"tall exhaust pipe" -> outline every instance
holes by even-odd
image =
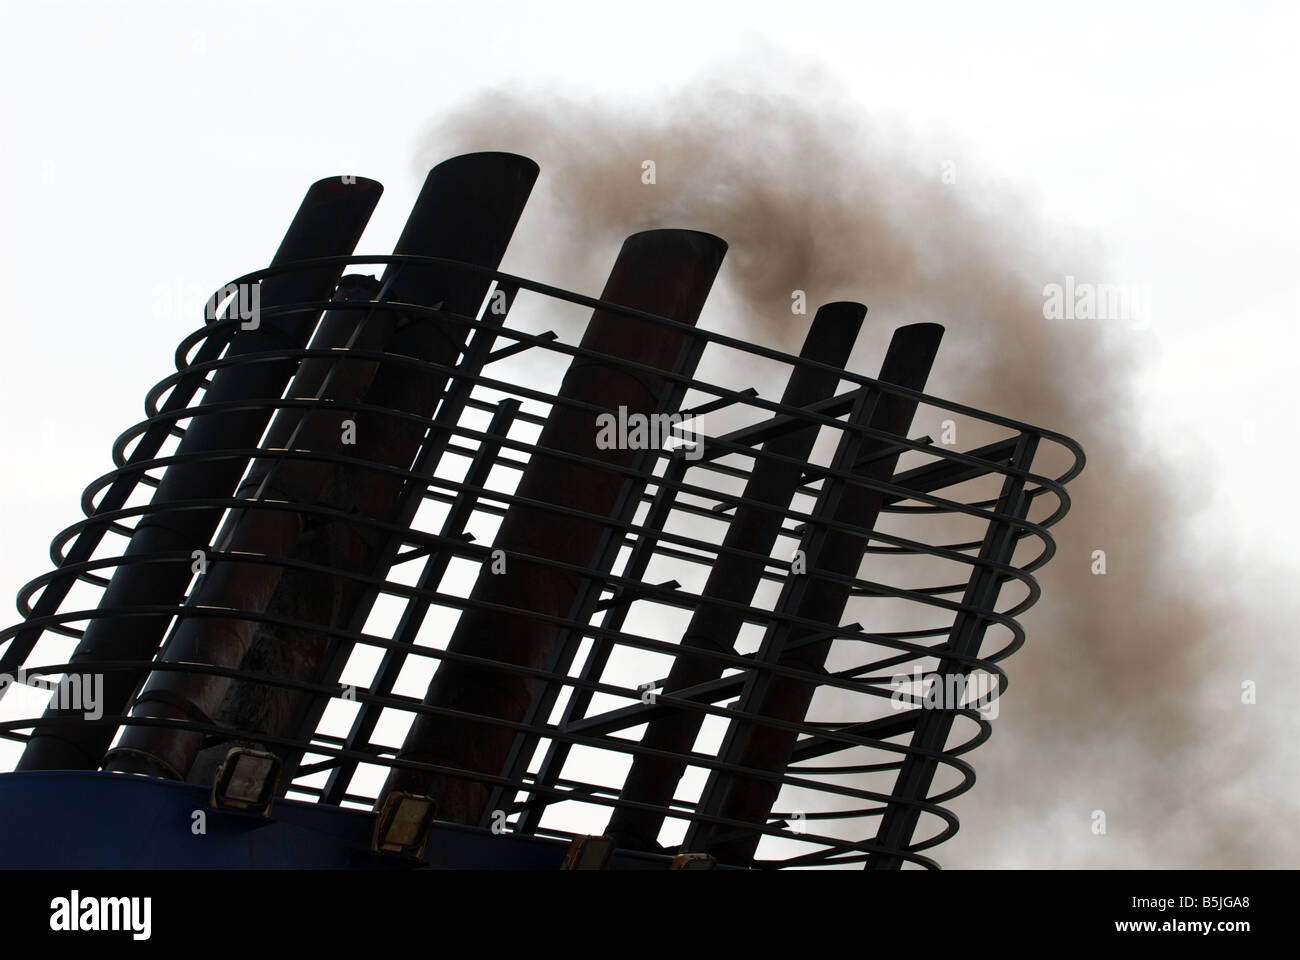
[[[99,614],[90,621],[69,662],[103,675],[102,708],[104,718],[122,717],[171,619],[171,612],[132,615],[130,610],[179,606],[192,576],[192,551],[207,548],[224,510],[219,507],[187,507],[188,503],[231,497],[282,393],[299,363],[294,356],[223,366],[212,374],[210,385],[174,455],[189,459],[169,465],[99,603]],[[311,185],[270,266],[274,267],[305,260],[351,255],[383,191],[380,183],[360,177],[332,177]],[[35,728],[16,769],[96,769],[118,729],[114,723],[81,724],[79,713],[51,706]],[[236,330],[225,359],[273,351],[297,351],[305,345],[320,316],[320,310],[303,310],[262,317],[256,328]],[[268,276],[260,287],[261,312],[300,303],[328,301],[337,284],[343,265],[328,265]],[[32,620],[52,612],[63,598],[51,583],[33,611]],[[6,653],[20,655],[26,639],[19,633]],[[102,661],[133,661],[130,667],[98,668]],[[179,559],[142,563],[149,555],[170,555]],[[236,405],[234,409],[210,409],[220,404]]]
[[[811,522],[805,534],[807,573],[791,609],[777,611],[838,628],[851,592],[850,584],[818,575],[823,573],[842,578],[855,578],[886,495],[862,486],[838,482],[827,476],[814,515],[828,512],[834,523],[855,526],[860,532],[819,527]],[[702,813],[760,826],[766,824],[780,789],[780,783],[739,774],[722,778],[715,771],[709,778],[697,809]],[[788,767],[798,735],[795,730],[736,719],[732,723],[718,758],[758,771],[780,775]],[[904,326],[894,332],[877,380],[919,392],[924,390],[944,329],[934,322]],[[750,675],[738,709],[789,723],[803,722],[817,685],[812,681],[756,672]],[[794,626],[787,631],[775,625],[768,633],[755,659],[818,675],[823,669],[833,638],[809,642],[819,631]],[[761,834],[695,820],[687,834],[684,849],[709,853],[723,863],[751,865]],[[886,440],[856,437],[852,430],[845,430],[834,461],[839,468],[852,470],[866,479],[889,482],[901,452]],[[849,421],[905,438],[916,410],[916,400],[894,394],[868,390]]]
[[[469,330],[464,324],[376,308],[369,311],[335,310],[323,322],[317,341],[341,356],[304,364],[291,390],[294,396],[328,399],[325,408],[284,409],[272,428],[277,441],[303,452],[353,456],[342,440],[347,419],[359,435],[365,422],[374,432],[365,446],[377,463],[410,466],[424,432],[422,427],[382,425],[383,413],[362,418],[356,407],[370,400],[412,404],[428,415],[447,382],[446,373],[415,373],[403,362],[348,358],[346,347],[413,355],[447,367],[454,364]],[[254,499],[231,519],[219,541],[232,554],[319,562],[362,574],[376,549],[374,529],[293,510],[293,506],[358,511],[381,519],[393,514],[400,480],[356,465],[282,458],[273,451],[259,460],[243,488]],[[260,635],[300,677],[317,672],[328,643],[327,635],[267,625],[242,614],[275,612],[302,615],[327,627],[350,615],[362,591],[344,577],[285,576],[292,568],[220,558],[200,587],[194,606],[230,610],[231,616],[190,616],[180,623],[164,661],[238,669]],[[539,170],[533,161],[512,154],[490,153],[454,157],[431,170],[395,251],[399,254],[441,257],[495,268],[503,255]],[[488,290],[488,279],[447,266],[397,262],[383,275],[389,302],[474,315]],[[220,715],[233,681],[227,675],[157,669],[137,701],[134,717],[209,722]],[[205,738],[201,732],[138,724],[126,730],[105,769],[183,779],[188,776]],[[282,730],[301,707],[300,695],[286,688],[263,685],[226,709],[254,714],[261,726]],[[420,387],[428,392],[422,399],[411,396]]]
[[[625,481],[618,469],[632,466],[636,450],[598,448],[596,414],[590,408],[650,416],[671,382],[650,372],[627,370],[624,361],[671,373],[686,344],[686,334],[642,319],[597,309],[587,327],[580,347],[601,357],[575,356],[515,494],[519,498],[503,519],[493,546],[506,554],[506,573],[494,574],[486,567],[477,578],[470,600],[520,611],[523,615],[471,606],[463,612],[447,650],[513,666],[546,669],[565,627],[526,617],[526,613],[568,617],[583,578],[534,561],[549,561],[588,566],[608,523],[559,514],[548,507],[568,508],[606,519],[615,508]],[[472,775],[459,777],[401,767],[392,769],[376,806],[394,790],[435,796],[440,819],[475,825],[482,819],[491,789],[471,774],[499,775],[508,764],[516,732],[499,724],[467,718],[419,714],[397,758],[457,768]],[[709,234],[684,230],[652,230],[626,239],[600,299],[693,326],[709,293],[726,250],[726,242]],[[539,680],[505,669],[443,659],[432,680],[423,704],[506,721],[521,721],[538,690]],[[551,452],[586,457],[590,463],[560,459]]]
[[[191,781],[207,784],[232,742],[273,750],[288,760],[296,751],[260,743],[257,736],[309,738],[327,700],[290,684],[334,684],[352,645],[336,636],[268,621],[261,625],[243,663],[243,671],[281,681],[284,685],[242,678],[232,684],[215,719],[219,725],[242,731],[239,736],[207,745],[188,775]],[[534,162],[511,154],[482,154],[456,158],[433,169],[394,252],[398,254],[447,258],[491,268],[498,267],[538,174]],[[428,424],[447,386],[448,374],[426,365],[453,366],[463,348],[468,328],[435,315],[404,314],[384,350],[399,359],[381,360],[372,383],[359,400],[364,409],[356,414],[356,444],[347,449],[347,456],[382,467],[406,470],[416,466]],[[395,554],[401,537],[375,526],[340,518],[320,518],[299,540],[293,559],[339,571],[345,575],[326,579],[309,570],[286,568],[268,606],[267,614],[351,632],[362,628],[378,591],[346,573],[383,577]],[[321,505],[360,518],[401,525],[428,483],[425,476],[411,482],[390,470],[368,470],[356,464],[321,464],[326,475]],[[402,302],[440,302],[446,314],[475,316],[489,291],[491,281],[479,275],[440,269],[429,275],[410,265],[393,280],[389,299]],[[383,281],[371,281],[372,293],[383,289]]]
[[[743,611],[709,602],[719,600],[744,605],[751,603],[766,566],[763,560],[730,552],[737,551],[769,557],[820,430],[816,423],[807,423],[765,442],[761,453],[789,458],[789,463],[763,456],[757,457],[718,556],[713,565],[695,611],[681,641],[683,653],[674,660],[663,689],[664,697],[723,676],[722,662],[688,654],[695,649],[735,654],[735,643],[744,621]],[[667,807],[687,766],[681,757],[691,751],[704,721],[703,713],[682,710],[650,720],[640,745],[679,755],[673,758],[643,754],[636,755],[620,795],[625,800]],[[819,308],[810,326],[799,357],[842,369],[849,359],[867,309],[861,303],[837,302]],[[654,850],[664,818],[663,814],[621,806],[614,811],[605,833],[626,849]],[[836,373],[804,367],[793,368],[780,402],[789,407],[805,407],[833,396],[840,378]]]

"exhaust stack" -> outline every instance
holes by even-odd
[[[969,702],[892,707],[880,679],[931,663],[960,687],[977,670],[1004,680],[1001,664],[1025,639],[1016,617],[1038,597],[1033,575],[1053,554],[1050,529],[1069,508],[1064,486],[1083,469],[1083,451],[1068,436],[925,393],[943,329],[934,323],[898,328],[875,379],[849,362],[867,308],[848,301],[821,306],[797,356],[699,325],[728,245],[719,237],[684,229],[650,230],[627,237],[598,299],[499,271],[539,170],[532,160],[503,152],[453,157],[430,171],[391,256],[354,253],[382,189],[365,178],[335,178],[312,185],[270,266],[238,279],[230,309],[181,341],[177,371],[150,392],[147,419],[122,435],[110,471],[82,497],[86,516],[54,540],[55,569],[19,592],[22,622],[0,631],[0,735],[22,750],[0,783],[0,866],[166,866],[623,868],[937,866],[929,851],[956,827],[943,804],[974,782],[934,793],[939,766],[967,771],[965,756],[991,729]],[[539,301],[579,308],[589,319],[577,343],[535,326]],[[977,447],[910,439],[911,425],[951,420]],[[186,832],[157,830],[206,808],[224,827],[194,844]],[[10,692],[21,683],[50,691],[44,713]],[[810,814],[797,829],[781,811],[790,798]],[[39,824],[57,824],[65,843],[42,845]],[[254,290],[261,315],[247,324],[241,308]],[[1021,581],[1028,597],[1003,600],[1002,585]]]
[[[584,577],[546,562],[588,567],[594,577],[608,573],[612,551],[598,567],[591,566],[599,548],[613,533],[605,522],[619,503],[638,500],[647,478],[623,473],[634,465],[634,450],[599,448],[597,415],[609,412],[626,419],[676,412],[680,389],[662,373],[694,374],[694,359],[684,359],[689,342],[684,332],[609,311],[595,312],[580,343],[583,353],[571,363],[549,418],[496,538],[495,548],[504,552],[507,573],[481,572],[469,599],[518,612],[468,607],[448,645],[449,652],[536,670],[553,669],[562,632],[558,625],[525,615],[569,616]],[[416,720],[397,758],[495,775],[506,765],[515,737],[510,729],[489,720],[523,721],[538,690],[538,682],[525,674],[449,660],[441,664],[424,700],[425,705],[491,718],[485,722],[425,714]],[[600,299],[607,302],[694,325],[720,266],[727,245],[719,238],[692,231],[658,230],[632,235],[625,242]],[[437,796],[441,818],[476,825],[484,816],[489,790],[485,783],[397,768],[380,796],[395,790]]]

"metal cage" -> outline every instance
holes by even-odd
[[[278,770],[274,802],[382,812],[386,796],[429,797],[434,826],[484,838],[469,863],[510,862],[512,844],[605,835],[621,854],[666,867],[683,853],[738,867],[937,866],[927,852],[958,829],[947,804],[975,779],[964,755],[987,739],[1006,676],[999,664],[1025,642],[1018,618],[1039,596],[1033,573],[1053,556],[1050,529],[1069,509],[1064,485],[1083,469],[1083,450],[1065,436],[924,393],[942,330],[931,323],[897,329],[876,378],[844,369],[866,308],[846,302],[821,306],[797,357],[694,325],[726,246],[709,235],[664,229],[631,236],[600,299],[499,272],[498,263],[532,181],[524,159],[501,154],[457,158],[434,169],[394,255],[358,256],[350,251],[379,195],[374,182],[341,177],[315,185],[272,266],[240,277],[213,297],[208,321],[179,344],[175,372],[148,392],[145,418],[114,443],[114,468],[85,489],[82,519],[53,540],[54,569],[19,592],[23,621],[0,634],[1,727],[18,771],[98,770],[210,787],[232,747],[269,755]],[[556,311],[593,312],[579,342],[529,322]],[[437,222],[442,242],[419,242],[419,224]],[[437,863],[439,843],[430,840],[412,860]],[[97,717],[85,709],[98,683]]]

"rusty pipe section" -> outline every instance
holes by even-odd
[[[850,585],[817,576],[822,572],[849,579],[856,576],[884,500],[882,492],[846,483],[831,515],[834,522],[858,528],[854,531],[828,529],[816,555],[808,555],[807,585],[792,613],[835,629],[840,624],[850,593]],[[939,324],[921,323],[901,327],[894,333],[877,380],[923,392],[944,330]],[[752,722],[736,721],[734,754],[745,768],[781,774],[789,764],[798,732]],[[767,822],[780,789],[780,783],[738,775],[724,779],[711,778],[720,798],[715,807],[721,817],[762,826]],[[772,675],[752,709],[766,717],[796,723],[805,720],[817,683]],[[688,836],[691,849],[710,853],[724,863],[751,864],[761,835],[729,827],[697,823]],[[783,667],[821,674],[833,639],[805,642],[817,631],[794,627],[776,660]],[[875,404],[862,407],[869,427],[905,438],[916,410],[916,400],[882,392]],[[893,476],[900,453],[886,440],[866,438],[854,463],[861,464],[855,471],[865,478],[886,482]],[[840,449],[855,442],[851,431],[844,431]],[[834,484],[829,476],[823,484],[823,498]],[[817,535],[811,524],[806,539]]]
[[[497,268],[535,182],[538,167],[530,160],[509,154],[481,154],[458,158],[434,169],[394,252],[451,259]],[[468,328],[435,316],[405,314],[385,343],[387,355],[360,401],[377,409],[357,412],[355,442],[346,455],[383,467],[409,469],[415,462],[449,376],[426,365],[453,366],[463,348]],[[330,683],[338,679],[325,674],[347,657],[351,643],[328,633],[268,622],[261,625],[240,669],[253,677],[237,679],[226,693],[216,719],[218,725],[242,732],[233,741],[288,755],[294,751],[258,743],[256,736],[291,737],[299,733],[316,698],[305,691],[256,680],[256,674],[287,682]],[[286,568],[269,604],[268,614],[341,630],[360,629],[376,596],[375,589],[345,576],[325,577],[308,570]],[[293,555],[297,560],[346,573],[383,575],[397,545],[387,531],[348,519],[322,518],[303,531]],[[322,505],[361,517],[395,524],[411,499],[421,495],[424,484],[408,484],[402,476],[349,464],[323,464]],[[487,294],[491,283],[480,276],[408,264],[392,277],[395,301],[441,303],[448,314],[475,315]],[[206,746],[188,776],[193,782],[208,783],[232,742],[219,740]]]
[[[327,314],[311,344],[312,350],[338,350],[338,359],[308,359],[288,398],[307,401],[317,397],[343,402],[367,379],[372,386],[378,381],[378,363],[348,356],[348,345],[361,317],[371,327],[353,347],[372,349],[385,345],[374,342],[388,333],[374,316],[337,309]],[[252,735],[283,732],[283,715],[306,694],[290,688],[270,688],[242,677],[232,681],[213,720],[219,725],[249,733],[229,740],[210,736],[187,776],[191,781],[208,785],[230,746],[237,744],[275,750],[257,742]],[[249,623],[254,638],[239,664],[242,672],[311,682],[316,676],[304,669],[326,637],[267,621]],[[325,517],[284,513],[267,518],[256,508],[246,515],[243,522],[259,524],[295,521],[282,532],[286,542],[295,537],[292,558],[326,566],[341,565],[364,549],[367,531],[350,523],[340,532],[338,523]],[[349,585],[340,578],[293,567],[274,568],[270,573],[279,577],[264,611],[269,615],[330,624],[330,616],[319,617],[320,600],[336,599]],[[308,453],[311,440],[351,457],[359,444],[338,447],[343,420],[351,419],[359,432],[362,415],[354,409],[337,409],[318,413],[315,431],[303,432],[311,412],[287,407],[275,420],[264,447],[269,451],[290,449]],[[309,460],[302,465],[319,475],[319,497],[316,505],[346,510],[339,502],[355,492],[357,470]],[[266,458],[239,491],[245,499],[284,499],[287,493],[279,487],[275,458]],[[334,299],[369,303],[379,293],[380,282],[369,276],[344,276]],[[114,756],[114,767],[125,760]],[[300,493],[302,486],[289,482]]]
[[[379,532],[356,523],[298,511],[294,507],[324,507],[374,519],[395,517],[402,478],[367,470],[364,465],[277,456],[285,450],[350,457],[405,468],[414,460],[425,428],[381,412],[358,413],[362,402],[431,416],[448,376],[395,359],[380,361],[347,355],[350,348],[405,356],[453,366],[469,331],[465,324],[391,308],[330,311],[313,343],[339,355],[305,362],[291,389],[291,396],[319,400],[304,411],[286,407],[277,418],[267,448],[240,491],[254,504],[233,515],[217,544],[230,556],[218,558],[197,592],[196,606],[230,611],[230,616],[191,616],[181,621],[165,660],[239,669],[247,656],[279,659],[280,678],[313,678],[328,642],[326,635],[262,623],[244,614],[265,613],[301,617],[324,626],[334,626],[351,616],[361,591],[344,577],[298,571],[269,562],[243,561],[234,557],[290,559],[325,565],[342,573],[364,572],[376,549]],[[451,259],[496,268],[513,232],[539,169],[531,160],[511,154],[487,153],[454,158],[432,169],[394,252]],[[136,703],[135,716],[212,724],[221,715],[255,718],[263,733],[279,731],[301,706],[300,695],[280,687],[237,690],[230,702],[231,678],[214,674],[157,670]],[[398,263],[384,273],[389,302],[475,315],[490,285],[490,280],[443,265]],[[136,726],[126,732],[105,768],[182,779],[189,774],[205,737],[202,733],[169,727]],[[339,298],[371,297],[374,284],[356,280]]]
[[[556,617],[569,617],[584,578],[536,562],[549,560],[584,566],[589,565],[609,524],[555,513],[552,506],[609,518],[627,478],[611,469],[631,467],[638,450],[598,447],[597,412],[569,404],[649,416],[657,410],[668,381],[651,373],[627,370],[623,360],[671,373],[686,344],[686,333],[606,310],[595,311],[580,345],[606,358],[575,357],[563,379],[555,404],[515,492],[527,502],[514,503],[503,520],[493,547],[505,552],[506,572],[495,573],[485,564],[471,595],[472,601]],[[709,234],[683,230],[654,230],[633,235],[625,241],[600,299],[688,324],[695,324],[725,255],[726,242]],[[495,776],[505,769],[516,732],[506,727],[468,718],[420,714],[412,725],[398,758]],[[566,627],[502,611],[473,607],[464,610],[447,650],[509,665],[546,669]],[[488,718],[523,720],[540,681],[508,670],[446,660],[438,666],[423,703]],[[469,824],[479,822],[491,790],[479,780],[395,767],[379,796],[379,805],[393,789],[436,796],[439,819]],[[589,458],[591,464],[560,459],[551,452]]]
[[[192,576],[190,552],[207,547],[224,510],[212,507],[183,508],[187,502],[231,497],[270,419],[272,410],[299,364],[294,356],[223,366],[212,374],[211,382],[174,455],[193,459],[168,465],[151,500],[149,512],[141,518],[98,606],[102,614],[91,619],[70,660],[98,673],[97,661],[136,661],[140,667],[104,670],[102,709],[105,717],[122,716],[171,620],[171,613],[115,616],[108,611],[180,605]],[[351,255],[384,189],[377,181],[333,176],[310,187],[271,263],[272,268],[310,259]],[[112,724],[73,723],[80,715],[50,708],[32,734],[16,769],[95,769],[118,729]],[[263,317],[255,328],[237,330],[226,354],[227,359],[265,352],[301,350],[321,315],[316,308]],[[327,302],[337,284],[343,265],[313,267],[267,277],[261,286],[260,303],[263,312],[297,303]],[[153,554],[178,554],[180,559],[147,563],[131,562]],[[238,405],[237,409],[210,410],[218,404]]]
[[[185,663],[237,669],[251,644],[260,624],[247,614],[266,611],[285,570],[273,561],[292,556],[297,541],[317,518],[294,508],[320,502],[327,473],[317,459],[291,459],[275,456],[290,448],[297,453],[339,452],[345,422],[356,417],[352,404],[374,376],[376,362],[349,358],[342,349],[338,360],[305,361],[290,388],[289,397],[314,397],[320,405],[305,417],[302,410],[287,408],[278,414],[262,454],[255,462],[235,497],[250,504],[231,513],[216,539],[216,552],[160,658],[164,664]],[[214,674],[171,671],[156,668],[133,706],[132,717],[212,724],[231,679]],[[105,770],[184,779],[205,735],[171,726],[129,726],[105,760]],[[369,351],[383,348],[383,324],[370,316],[363,324],[353,345]],[[311,346],[329,343],[328,336],[348,322],[357,324],[356,313],[339,310],[329,312]],[[228,614],[221,616],[195,613],[192,608]],[[340,290],[335,299],[345,300],[349,291]]]
[[[735,641],[744,622],[743,611],[710,602],[720,600],[748,606],[761,582],[765,561],[725,551],[739,551],[769,557],[820,429],[819,424],[809,423],[768,440],[762,452],[791,459],[793,463],[757,457],[723,542],[723,550],[713,564],[692,619],[681,639],[681,649],[735,653]],[[842,369],[848,360],[867,310],[864,304],[837,301],[817,309],[799,357]],[[660,806],[668,805],[687,766],[685,760],[640,754],[635,757],[621,792],[622,799]],[[697,711],[676,711],[650,720],[640,745],[684,756],[692,750],[705,716]],[[653,850],[665,816],[659,813],[619,806],[614,812],[604,833],[624,848]],[[795,366],[780,400],[785,407],[804,407],[833,396],[840,378],[836,373]],[[687,654],[676,657],[662,691],[665,696],[721,677],[724,667],[719,661]]]

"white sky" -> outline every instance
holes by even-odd
[[[424,174],[413,161],[428,125],[480,88],[506,85],[639,98],[674,89],[714,63],[775,49],[795,63],[818,62],[871,117],[905,125],[985,179],[1001,179],[1035,202],[1044,221],[1098,240],[1115,279],[1152,287],[1154,349],[1140,378],[1147,432],[1171,451],[1198,455],[1220,536],[1234,526],[1232,563],[1255,550],[1290,566],[1295,509],[1281,515],[1276,497],[1291,492],[1298,459],[1292,447],[1295,382],[1300,140],[1295,120],[1297,5],[1254,3],[1215,8],[1193,3],[956,4],[780,3],[337,3],[4,3],[0,8],[0,131],[4,213],[1,405],[8,467],[0,473],[0,596],[48,569],[48,540],[78,517],[81,488],[110,467],[110,442],[141,416],[145,390],[171,370],[175,344],[198,325],[206,293],[268,260],[310,181],[349,172],[379,179],[388,189],[359,251],[388,252]]]

